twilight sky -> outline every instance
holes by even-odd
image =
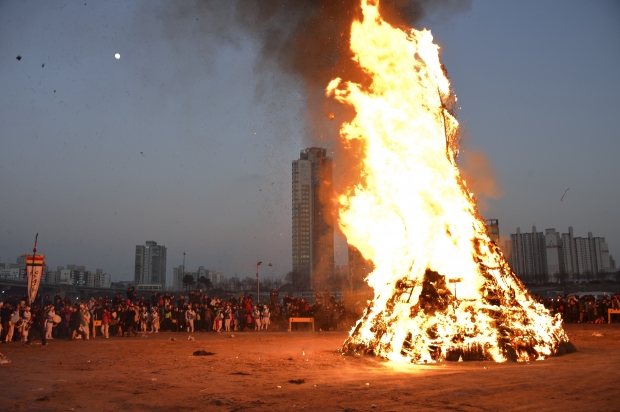
[[[330,122],[326,118],[310,119],[305,115],[305,92],[299,79],[255,64],[261,39],[240,31],[220,32],[221,16],[185,14],[168,22],[176,3],[161,1],[5,1],[0,3],[0,261],[31,251],[35,233],[39,232],[39,250],[51,267],[74,263],[111,273],[114,280],[133,279],[134,247],[151,239],[168,247],[168,280],[186,252],[187,269],[203,266],[224,271],[226,277],[252,275],[256,259],[275,264],[272,274],[279,277],[291,269],[291,162],[305,146],[333,144],[308,140],[306,122]],[[478,186],[494,195],[483,200],[482,213],[485,218],[499,218],[502,238],[535,225],[539,231],[552,227],[564,233],[571,224],[577,236],[606,236],[611,254],[620,259],[619,179],[620,127],[617,120],[620,112],[620,1],[474,1],[469,11],[431,14],[420,24],[433,32],[462,108],[458,117],[465,130],[463,162],[483,152],[493,166],[496,188],[478,171]],[[346,263],[346,250],[341,242],[336,254],[337,263]]]

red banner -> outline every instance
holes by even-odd
[[[45,265],[44,261],[45,255],[31,255],[25,254],[24,256],[26,260],[26,276],[28,292],[29,303],[31,304],[35,298],[39,288],[41,281],[41,277],[43,273],[43,268]]]

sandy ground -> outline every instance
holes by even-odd
[[[567,325],[566,330],[579,352],[530,364],[478,362],[444,363],[430,366],[396,365],[372,357],[344,357],[336,351],[347,335],[342,332],[262,332],[224,333],[194,333],[195,341],[187,341],[187,333],[162,333],[145,337],[98,339],[88,341],[51,341],[48,347],[33,344],[31,348],[22,348],[18,342],[0,345],[0,349],[13,363],[0,366],[0,410],[27,410],[176,411],[203,410],[238,411],[246,410],[263,411],[296,410],[316,411],[509,410],[554,410],[605,411],[620,410],[620,324],[606,325]],[[193,352],[200,349],[213,352],[213,356],[193,357]],[[602,337],[591,336],[593,332],[603,333]],[[305,380],[300,385],[289,380]]]

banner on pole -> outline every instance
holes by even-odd
[[[45,265],[44,261],[45,255],[32,255],[26,254],[24,255],[26,262],[26,277],[28,292],[29,304],[31,304],[35,298],[39,288],[41,281],[41,277],[43,273],[43,268]]]

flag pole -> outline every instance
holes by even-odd
[[[37,250],[38,236],[38,232],[37,232],[35,237],[35,241],[33,251],[32,261],[31,270],[32,275],[31,276],[29,280],[30,282],[31,280],[33,274],[34,276],[34,270],[35,258]],[[28,299],[30,300],[29,304],[32,304],[33,298]],[[35,296],[36,298],[36,294],[35,292]],[[25,274],[28,275],[28,273]]]
[[[261,261],[256,264],[256,269],[257,287],[257,294],[258,292],[257,301],[257,305],[260,304],[260,285],[259,274],[260,266],[262,263],[262,261]]]

